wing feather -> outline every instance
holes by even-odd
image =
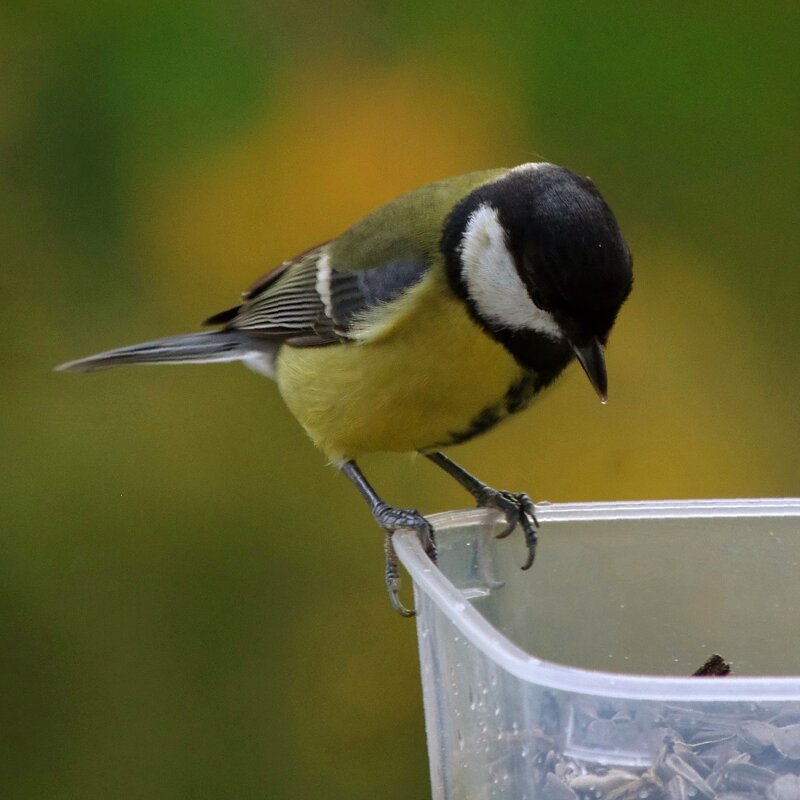
[[[241,330],[251,336],[278,340],[297,347],[328,345],[346,341],[356,325],[363,326],[371,311],[396,301],[420,280],[440,256],[439,249],[444,223],[455,201],[480,185],[498,177],[506,170],[492,170],[453,178],[418,189],[378,208],[339,237],[301,254],[259,279],[243,296],[241,305],[210,317],[207,324],[223,324],[228,329]]]
[[[254,337],[282,340],[296,347],[321,346],[347,341],[351,324],[371,310],[394,300],[421,279],[428,265],[423,258],[416,262],[395,260],[366,270],[350,271],[336,269],[330,263],[326,244],[307,252],[290,262],[286,262],[256,285],[261,290],[248,292],[240,306],[212,317],[210,321],[224,322],[228,329],[240,330]]]

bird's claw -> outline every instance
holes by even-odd
[[[391,605],[396,612],[404,617],[414,617],[416,614],[415,610],[406,608],[400,600],[399,593],[401,582],[399,571],[399,561],[394,548],[391,532],[385,531],[384,548],[386,556],[385,569],[385,579]]]
[[[519,524],[522,528],[528,553],[526,560],[521,569],[528,570],[534,562],[536,553],[538,521],[536,517],[534,504],[527,494],[500,491],[486,487],[476,496],[478,507],[492,508],[504,515],[507,525],[495,537],[499,539],[507,537]]]
[[[417,510],[395,508],[382,503],[374,511],[375,518],[384,530],[385,534],[384,547],[386,558],[385,579],[390,601],[395,611],[405,617],[414,617],[416,612],[405,607],[399,599],[399,593],[401,582],[399,570],[399,561],[393,543],[393,535],[396,530],[403,528],[415,530],[424,550],[433,563],[437,563],[437,551],[433,527]]]
[[[396,508],[382,503],[377,506],[374,513],[375,518],[380,526],[390,535],[399,529],[404,528],[416,531],[419,540],[426,553],[433,562],[437,563],[437,551],[433,528],[425,517],[418,510]]]

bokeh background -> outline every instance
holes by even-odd
[[[576,368],[538,406],[453,455],[493,484],[552,500],[798,495],[798,426],[800,126],[800,7],[795,3],[458,2],[411,0],[402,3],[163,0],[52,3],[5,1],[0,8],[0,308],[0,399],[0,796],[11,798],[423,798],[429,791],[413,624],[391,614],[383,589],[381,538],[355,491],[315,452],[268,382],[236,365],[122,370],[86,377],[51,372],[53,364],[117,345],[193,329],[271,266],[341,231],[377,204],[419,184],[469,170],[546,158],[592,176],[612,205],[635,255],[636,285],[609,346],[610,404],[602,408]],[[363,464],[388,500],[430,511],[463,506],[467,498],[429,465],[399,457],[374,457]]]

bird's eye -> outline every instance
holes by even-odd
[[[540,309],[544,311],[550,311],[543,299],[540,291],[534,290],[531,294],[532,299],[535,305]]]

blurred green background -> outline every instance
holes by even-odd
[[[6,329],[0,342],[3,475],[0,485],[0,796],[11,798],[423,798],[429,793],[413,624],[392,615],[383,589],[381,538],[353,489],[324,463],[282,405],[274,386],[239,366],[121,370],[88,377],[51,373],[54,364],[110,347],[195,328],[202,318],[235,302],[241,289],[284,258],[335,235],[380,202],[430,180],[474,169],[547,158],[592,176],[612,205],[635,255],[636,285],[609,349],[611,403],[603,408],[574,367],[538,407],[453,454],[489,482],[554,501],[798,494],[798,425],[800,125],[800,7],[796,3],[442,2],[280,2],[176,0],[50,3],[5,1],[0,8],[0,304]],[[388,500],[430,511],[462,506],[467,499],[443,474],[402,457],[374,457],[363,464]],[[546,532],[538,566],[546,569]]]

